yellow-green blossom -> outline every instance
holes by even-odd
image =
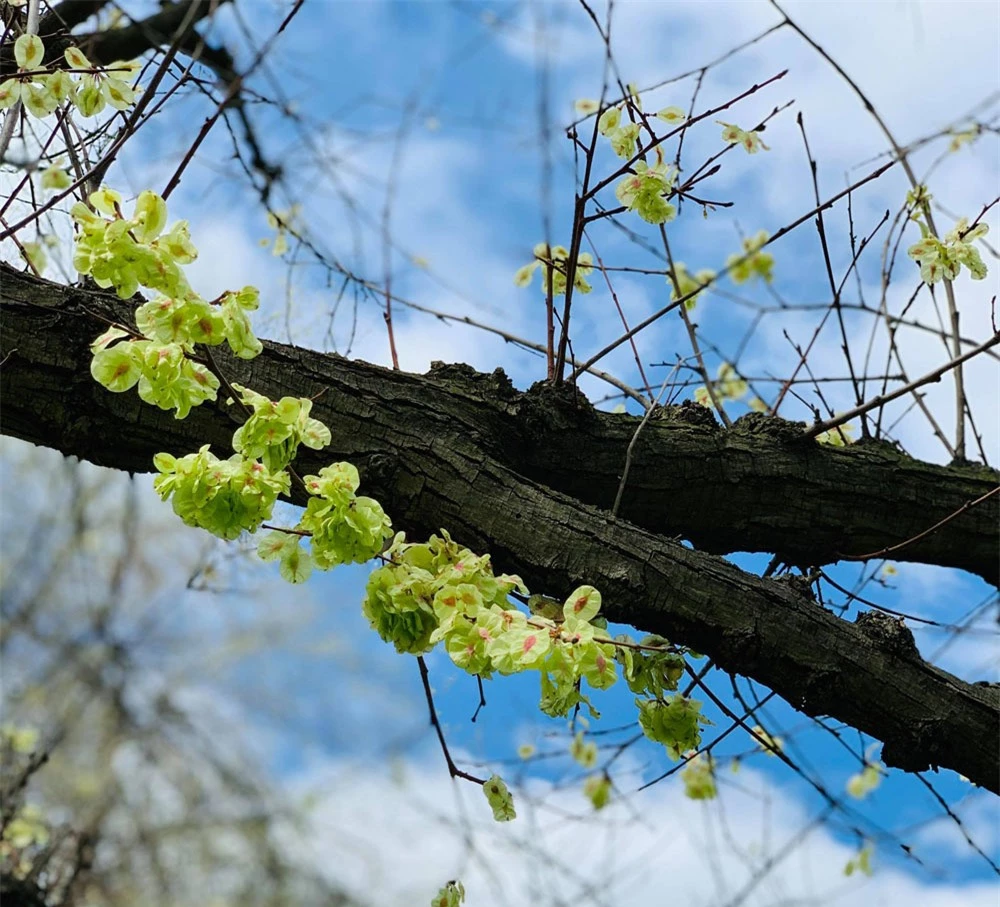
[[[616,155],[624,159],[633,157],[636,153],[639,134],[639,125],[635,123],[629,123],[611,132],[608,136],[612,148]]]
[[[717,395],[725,399],[737,400],[741,398],[747,393],[748,387],[747,382],[739,376],[734,367],[730,363],[724,362],[720,365],[717,374],[717,381],[715,385]]]
[[[870,877],[873,872],[871,865],[871,859],[873,852],[873,846],[871,842],[868,842],[859,850],[857,854],[848,861],[843,870],[845,876],[850,876],[856,871]]]
[[[706,285],[710,284],[716,277],[716,273],[709,269],[702,269],[692,276],[687,270],[685,265],[681,262],[675,262],[673,279],[669,273],[666,277],[672,288],[670,297],[672,301],[688,296],[684,304],[686,310],[693,310]]]
[[[678,124],[687,119],[685,112],[680,107],[674,106],[669,106],[662,109],[656,113],[656,117],[672,125]]]
[[[22,242],[22,256],[40,276],[44,271],[47,263],[47,257],[41,243],[34,241]]]
[[[757,744],[766,754],[772,757],[783,750],[783,742],[782,738],[770,735],[761,726],[757,725],[752,729],[758,739]]]
[[[711,755],[699,754],[690,760],[681,773],[686,796],[692,799],[699,800],[714,799],[718,793],[715,779],[714,762]]]
[[[600,810],[609,803],[612,787],[610,779],[605,775],[591,775],[585,780],[583,790],[585,795],[591,802],[595,810]]]
[[[637,161],[634,166],[634,172],[621,180],[616,187],[616,197],[629,210],[634,210],[646,221],[653,224],[663,224],[673,220],[677,213],[676,207],[666,200],[672,191],[677,171],[661,158],[652,168],[643,161]]]
[[[535,261],[523,266],[514,273],[514,284],[520,288],[529,285],[536,269],[540,269],[542,274],[542,290],[548,294],[550,274],[551,275],[553,295],[564,295],[566,291],[569,250],[562,246],[550,246],[545,243],[538,243],[533,250]],[[578,255],[574,278],[574,287],[582,293],[590,293],[592,288],[585,278],[593,271],[593,259],[589,253],[583,252]]]
[[[465,889],[461,882],[452,880],[446,883],[431,902],[431,907],[458,907],[465,902]]]
[[[825,444],[836,447],[843,447],[851,444],[854,440],[853,436],[854,428],[852,424],[847,423],[830,430],[823,432],[816,436],[817,443]]]
[[[735,125],[726,123],[722,121],[715,121],[724,127],[721,139],[730,144],[741,144],[749,154],[755,154],[761,149],[770,150],[760,137],[758,131],[747,131]]]
[[[882,780],[883,772],[881,762],[866,761],[864,768],[859,772],[851,776],[846,785],[846,792],[855,799],[862,799],[878,787]]]
[[[728,256],[726,264],[731,280],[736,284],[742,284],[755,277],[759,277],[769,284],[773,279],[774,257],[761,250],[770,237],[766,231],[760,230],[752,237],[742,240],[743,254],[738,253]]]
[[[949,134],[952,136],[949,146],[949,151],[954,152],[958,151],[963,145],[972,143],[978,138],[982,131],[980,124],[976,124],[964,130],[950,130]]]
[[[570,752],[573,759],[584,768],[592,768],[597,762],[598,753],[596,744],[591,741],[584,741],[584,731],[579,731],[574,737],[570,748]]]
[[[941,280],[955,280],[964,264],[973,279],[980,280],[987,276],[987,270],[978,250],[972,243],[990,230],[988,224],[981,222],[970,228],[966,217],[962,217],[942,240],[932,234],[925,223],[918,221],[922,236],[921,240],[909,247],[906,253],[919,264],[921,277],[929,285]]]

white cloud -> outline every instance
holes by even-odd
[[[716,265],[737,246],[734,219],[749,233],[762,226],[773,231],[813,206],[813,188],[795,114],[803,112],[813,154],[819,162],[820,197],[828,197],[882,163],[888,142],[849,86],[811,47],[786,27],[712,70],[702,83],[696,111],[719,104],[787,67],[786,78],[718,116],[748,126],[778,104],[794,97],[795,105],[771,123],[765,135],[773,151],[752,158],[730,154],[704,190],[714,198],[736,198],[737,207],[717,212],[706,222],[682,217],[668,232],[709,253],[680,255],[687,260]],[[859,84],[903,145],[956,121],[999,88],[995,63],[1000,47],[1000,10],[994,3],[931,3],[828,4],[788,2],[786,10]],[[645,86],[698,67],[781,20],[768,2],[621,3],[615,6],[611,40],[622,78]],[[975,217],[988,198],[983,190],[997,181],[995,149],[988,140],[939,160],[941,142],[912,156],[919,176],[930,172],[940,229],[949,229],[954,219],[943,211]],[[573,98],[599,94],[603,57],[600,39],[590,21],[559,6],[544,22],[557,100],[553,109],[569,111]],[[768,316],[747,352],[747,362],[779,374],[794,367],[798,356],[782,332],[804,347],[823,312]],[[822,253],[811,224],[776,244],[779,281],[799,281],[787,301],[804,302],[802,280],[824,272]],[[887,209],[898,210],[909,185],[899,167],[854,196],[855,231],[864,235]],[[955,286],[965,335],[989,337],[990,297],[997,291],[996,277],[981,283],[960,280]],[[947,356],[938,339],[927,333],[903,330],[897,338],[910,379],[941,365]],[[534,14],[527,9],[502,36],[502,46],[511,57],[526,66],[537,63]],[[733,306],[716,299],[699,308],[697,319],[709,338],[732,349]],[[847,373],[832,320],[809,359],[817,375]],[[916,269],[903,252],[917,238],[914,228],[903,241],[889,298],[898,312],[917,283]],[[918,412],[898,429],[903,439],[916,455],[947,459]],[[850,261],[845,205],[826,214],[835,268],[839,277]],[[949,436],[955,419],[951,377],[923,391]],[[690,164],[719,149],[717,127],[703,123],[687,134],[685,155]],[[970,395],[981,397],[998,381],[996,362],[984,358],[968,366]],[[669,103],[686,105],[693,83],[691,79],[653,91],[645,99],[647,110]],[[994,406],[975,411],[988,453],[995,455],[1000,438]],[[871,321],[848,326],[855,359],[866,348]],[[921,298],[908,314],[932,325],[938,321],[927,298]],[[875,264],[885,233],[884,228],[863,260]],[[830,388],[830,396],[842,410],[852,396]],[[995,209],[986,216],[994,234],[1000,225]],[[868,285],[868,299],[878,301],[878,289]],[[955,66],[955,48],[961,48],[963,65]],[[884,330],[876,339],[876,350],[885,347]],[[854,299],[853,281],[847,282],[847,297]],[[604,21],[604,4],[596,5],[599,20]],[[634,372],[623,362],[625,379]]]
[[[553,903],[608,904],[673,902],[722,906],[737,896],[759,871],[761,878],[742,903],[759,907],[773,903],[898,905],[910,903],[939,907],[960,903],[973,907],[995,905],[994,886],[932,882],[916,870],[912,875],[875,856],[875,876],[845,878],[842,870],[857,848],[834,838],[826,827],[812,826],[812,816],[755,773],[744,768],[733,784],[723,783],[720,800],[702,804],[686,799],[677,783],[661,785],[594,815],[577,789],[554,790],[547,782],[529,782],[527,795],[516,793],[519,816],[512,824],[494,824],[481,792],[469,782],[448,783],[443,764],[398,762],[391,775],[372,771],[370,766],[327,761],[290,782],[296,796],[308,795],[312,803],[311,822],[292,845],[307,863],[329,873],[330,878],[384,907],[425,903],[448,878],[462,879],[476,907]],[[777,863],[763,873],[771,857]]]
[[[312,833],[300,844],[324,870],[381,905],[424,903],[448,877],[463,877],[475,905],[538,903],[557,894],[581,903],[653,903],[666,899],[717,905],[736,894],[762,857],[797,839],[810,819],[789,793],[746,771],[724,792],[725,822],[717,807],[690,803],[674,785],[655,788],[594,821],[565,817],[586,812],[578,792],[531,787],[546,803],[508,827],[491,824],[480,793],[464,783],[454,791],[436,762],[402,764],[407,783],[399,787],[369,764],[321,763],[288,784],[297,793],[318,790]],[[414,132],[404,148],[392,217],[394,238],[407,253],[425,257],[443,285],[396,258],[394,288],[420,304],[490,322],[521,336],[542,338],[541,294],[514,289],[511,276],[539,237],[503,219],[504,206],[534,198],[536,181],[480,135],[464,137]],[[798,3],[787,7],[868,92],[902,141],[911,141],[968,109],[989,90],[997,54],[997,7],[994,3]],[[717,104],[787,66],[790,75],[733,112],[732,119],[745,125],[790,97],[803,109],[826,194],[841,189],[844,171],[884,150],[885,141],[845,84],[798,39],[789,33],[771,37],[708,77],[700,104]],[[624,77],[645,85],[702,63],[777,21],[769,4],[742,2],[619,3],[613,32]],[[738,211],[676,226],[699,237],[699,256],[684,256],[694,268],[716,264],[738,245],[734,217],[748,230],[778,225],[812,207],[811,182],[791,110],[765,133],[774,151],[751,158],[732,153],[711,188],[720,198],[747,189]],[[823,829],[814,832],[762,882],[746,904],[779,902],[996,906],[993,887],[936,885],[884,865],[871,882],[841,877],[852,849]],[[202,256],[191,269],[192,282],[205,296],[253,282],[265,292],[264,334],[282,337],[286,265],[256,245],[267,231],[259,211],[250,216],[201,201],[208,182],[194,167],[171,202],[171,217],[189,217]],[[500,364],[522,377],[527,357],[494,336],[396,307],[395,328],[402,368],[423,372],[433,359],[465,361],[484,371]],[[350,146],[334,128],[323,135],[338,178],[348,182],[367,214],[358,273],[381,279],[378,223],[392,143]],[[575,5],[556,11],[544,32],[560,98],[554,109],[568,118],[573,98],[596,95],[603,61],[593,29]],[[957,214],[975,214],[997,172],[990,147],[978,146],[948,158],[934,176],[938,200]],[[298,184],[310,229],[338,252],[354,248],[356,223],[341,216],[333,186],[313,172]],[[790,371],[797,357],[780,330],[807,341],[819,315],[795,313],[773,318],[746,356],[747,368]],[[594,296],[576,299],[574,341],[583,357],[619,331],[618,315],[596,274]],[[294,338],[318,347],[335,291],[310,284],[294,290]],[[668,292],[661,275],[642,280],[618,276],[614,283],[632,325],[665,303]],[[377,299],[360,304],[354,356],[388,365],[388,342]],[[910,330],[899,337],[911,378],[940,364],[945,353],[934,336]],[[638,339],[644,364],[685,352],[686,336],[674,319]],[[858,200],[858,223],[870,224],[887,207],[898,207],[907,186],[895,174]],[[702,301],[696,313],[703,328],[732,348],[732,328],[746,319],[719,298]],[[964,331],[975,336],[988,328],[988,287],[958,283]],[[529,10],[501,42],[514,64],[535,65],[537,50]],[[930,605],[945,602],[958,585],[945,572],[905,566]],[[898,431],[910,451],[941,460],[925,426],[911,416]],[[985,397],[996,387],[996,363],[984,360],[968,368],[970,386]],[[928,848],[944,842],[955,857],[966,852],[952,825],[930,827],[920,841]],[[355,4],[364,15],[355,32],[372,42],[387,5]],[[844,371],[835,341],[812,354],[818,375]],[[823,266],[817,246],[805,256],[791,240],[778,247],[800,271]],[[927,399],[950,427],[951,392],[947,381],[926,388]],[[719,146],[715,125],[691,133],[689,161]],[[966,664],[987,654],[976,639],[962,639],[944,663]],[[325,37],[309,34],[300,46],[305,68],[329,55]],[[626,344],[600,365],[634,381],[632,353]],[[646,106],[686,102],[691,83],[662,88]],[[995,406],[979,415],[988,448],[995,452],[1000,433]],[[929,298],[923,297],[911,313],[934,324]],[[977,838],[988,839],[989,816],[971,816]],[[344,343],[349,318],[339,315],[337,341]],[[477,194],[485,173],[499,192]],[[907,293],[902,283],[890,296],[896,310]],[[830,402],[845,409],[850,395],[834,391]],[[189,627],[208,626],[211,615],[190,616]],[[850,338],[862,349],[868,338],[863,325]],[[536,102],[530,96],[510,117],[514,121]],[[156,165],[159,175],[173,171],[173,161]],[[134,185],[144,185],[137,158]],[[844,230],[840,210],[829,221]]]
[[[915,840],[918,847],[925,852],[933,852],[940,855],[945,851],[950,859],[963,859],[969,857],[969,847],[966,834],[987,854],[996,854],[1000,844],[1000,824],[997,820],[996,804],[991,798],[970,793],[967,798],[955,802],[950,806],[962,823],[961,827],[949,817],[944,815],[926,825],[917,832]]]

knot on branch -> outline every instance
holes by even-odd
[[[751,437],[771,439],[775,441],[784,442],[800,440],[805,428],[804,423],[786,420],[780,417],[756,412],[750,412],[735,420],[731,430],[735,433]]]
[[[691,400],[685,400],[679,405],[657,406],[652,414],[651,419],[662,422],[698,426],[714,431],[720,428],[713,412],[709,409]]]
[[[518,392],[502,368],[497,368],[489,374],[479,372],[471,366],[463,363],[448,363],[436,360],[431,362],[428,377],[445,381],[453,386],[470,391],[476,396],[484,399],[508,402],[518,397]]]
[[[902,657],[921,658],[912,633],[906,626],[904,620],[876,610],[860,613],[855,622],[863,634],[878,648],[886,652]]]
[[[568,429],[580,428],[595,421],[597,412],[585,395],[574,385],[569,383],[553,384],[547,381],[539,381],[532,385],[526,393],[521,396],[519,407],[519,413],[529,430],[545,431],[553,428]]]
[[[789,587],[801,598],[815,604],[817,600],[813,585],[818,577],[811,572],[804,568],[799,569],[803,569],[803,573],[799,574],[787,573],[781,576],[775,578],[777,582],[781,582]]]

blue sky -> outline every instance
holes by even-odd
[[[304,8],[296,38],[281,45],[274,66],[281,96],[296,104],[309,128],[295,136],[277,124],[272,145],[305,180],[289,180],[287,203],[300,203],[306,229],[359,273],[381,275],[378,221],[393,170],[393,284],[400,295],[440,311],[468,315],[529,338],[542,337],[542,312],[537,289],[517,291],[510,277],[542,237],[545,199],[554,242],[566,242],[575,169],[564,131],[576,98],[600,96],[602,61],[592,28],[575,6],[404,3],[328,4]],[[708,74],[697,107],[713,106],[788,67],[785,79],[720,117],[750,127],[778,105],[797,100],[764,134],[773,151],[753,157],[732,153],[707,195],[736,203],[704,220],[694,211],[681,216],[671,230],[674,254],[692,267],[719,266],[744,234],[775,229],[812,207],[812,190],[794,116],[801,109],[819,162],[823,198],[872,170],[885,142],[841,82],[793,36],[774,36]],[[989,37],[995,10],[983,3],[945,12],[941,5],[797,5],[789,8],[860,81],[903,144],[949,125],[989,94],[996,42]],[[415,739],[432,775],[438,755],[426,725],[416,670],[380,647],[352,605],[360,597],[364,570],[343,571],[311,582],[313,595],[325,603],[317,630],[350,637],[353,650],[392,674],[392,718],[369,725],[350,708],[346,735],[338,718],[309,709],[310,749],[279,746],[276,766],[291,776],[315,770],[316,759],[343,758]],[[766,4],[623,4],[615,24],[622,77],[648,86],[711,59],[777,21]],[[473,760],[510,759],[518,743],[537,740],[541,752],[560,750],[568,742],[561,723],[535,721],[536,678],[511,678],[487,685],[489,705],[474,725],[469,720],[478,699],[473,683],[435,653],[429,661],[450,744]],[[396,308],[396,331],[403,367],[422,371],[432,359],[468,361],[482,369],[502,364],[520,387],[541,377],[542,361],[488,336]],[[945,622],[990,595],[985,584],[952,572],[905,566],[899,576],[873,588],[880,603]],[[909,829],[940,814],[928,791],[895,772],[872,798],[831,823],[833,841],[854,846],[854,828]],[[843,731],[844,747],[781,703],[766,710],[775,730],[790,730],[795,757],[833,789],[858,769],[855,754],[869,743]],[[941,821],[913,838],[930,841],[923,870],[889,842],[878,849],[880,863],[927,883],[987,881],[993,876],[984,862],[961,846],[941,850]],[[985,201],[984,179],[996,173],[996,147],[984,141],[938,166],[931,186],[947,209],[974,216]],[[776,246],[776,289],[784,300],[820,301],[829,297],[815,234],[808,224]],[[742,360],[747,373],[784,376],[793,355],[781,332],[807,341],[818,314],[776,315],[752,338]],[[988,618],[942,653],[942,665],[972,679],[996,675],[996,660]],[[600,347],[618,328],[608,295],[600,289],[577,300],[575,348],[582,357]],[[715,297],[698,309],[699,323],[723,356],[733,356],[753,311]],[[304,343],[330,306],[325,276],[302,266],[296,276],[295,339]],[[895,171],[853,200],[858,233],[868,233],[886,208],[897,211],[908,186]],[[806,810],[820,807],[821,799],[779,764],[760,756],[748,759],[756,780]],[[663,277],[618,276],[614,285],[632,324],[664,304]],[[666,372],[649,365],[686,354],[684,329],[675,320],[658,325],[639,340],[643,363],[656,383]],[[361,304],[352,352],[367,360],[389,362],[379,308]],[[661,267],[614,230],[595,231],[602,258],[616,266]],[[911,451],[944,461],[926,428],[910,416],[896,430]],[[940,361],[941,350],[918,335],[902,339],[913,375]],[[639,745],[633,753],[632,789],[668,765],[655,747]],[[618,688],[601,697],[604,726],[618,727],[632,718],[628,692]],[[508,769],[517,776],[552,780],[575,774],[564,757]],[[709,122],[688,136],[688,162],[718,150],[720,128]],[[838,275],[848,260],[844,206],[827,215]],[[971,335],[983,325],[982,290],[963,282],[963,319]],[[974,800],[961,806],[995,849],[995,810]],[[650,93],[646,109],[691,101],[689,79]],[[844,374],[835,345],[827,342],[816,358],[818,374]],[[638,384],[634,362],[623,348],[603,366]],[[963,783],[946,774],[932,779],[943,797],[962,800]],[[996,450],[996,422],[986,406],[978,409],[988,449]],[[917,626],[917,642],[928,655],[939,647],[941,633]],[[230,183],[204,174],[195,190],[229,195]],[[869,291],[878,282],[878,259],[873,254],[858,269]],[[551,129],[544,143],[539,117],[539,86],[546,88]],[[860,344],[871,322],[847,315],[848,336]],[[848,11],[870,19],[865,35],[846,25]],[[918,172],[938,156],[942,143],[915,156]],[[338,182],[362,213],[349,213],[334,192]],[[858,569],[844,566],[833,574],[853,586]],[[955,44],[965,48],[966,66],[949,65]],[[734,739],[721,753],[747,753],[747,741]],[[836,387],[827,395],[838,410],[850,402]],[[397,128],[404,112],[408,126],[394,155]],[[709,703],[705,710],[723,731],[726,721]],[[594,397],[607,390],[591,380],[583,385]],[[298,690],[302,671],[297,665],[288,674]],[[322,167],[314,160],[317,148],[329,155]],[[605,150],[597,166],[615,166]],[[629,799],[641,811],[647,793]],[[426,270],[409,257],[427,258]]]
[[[511,280],[549,224],[553,243],[567,243],[576,170],[564,128],[574,119],[573,100],[602,94],[603,56],[592,25],[577,4],[382,2],[307,2],[250,86],[262,100],[249,106],[267,157],[282,162],[287,178],[271,197],[275,210],[301,205],[297,226],[323,253],[377,283],[384,277],[382,219],[389,190],[393,288],[400,296],[431,309],[478,320],[537,342],[543,338],[544,312],[538,284],[518,290]],[[452,802],[442,760],[429,730],[415,663],[395,655],[369,631],[358,609],[367,570],[343,568],[311,580],[306,591],[267,586],[276,607],[305,609],[299,638],[238,666],[223,686],[246,702],[287,702],[287,709],[247,709],[248,724],[263,741],[276,777],[295,791],[321,791],[315,846],[338,839],[331,829],[357,815],[372,840],[394,841],[393,819],[420,801]],[[886,143],[846,86],[787,29],[708,71],[695,109],[717,105],[787,68],[787,76],[717,118],[750,128],[777,106],[794,101],[762,134],[772,150],[751,157],[734,148],[704,194],[735,203],[704,218],[692,205],[668,228],[674,256],[692,268],[720,267],[746,234],[775,230],[812,208],[812,187],[795,117],[801,110],[818,164],[823,199],[872,170]],[[993,94],[981,118],[996,118],[998,11],[995,3],[798,3],[787,9],[857,79],[903,144],[954,124]],[[339,281],[298,247],[281,259],[258,243],[274,234],[231,157],[231,142],[218,127],[171,199],[171,215],[188,219],[201,254],[191,280],[206,295],[252,282],[262,288],[261,334],[388,364],[388,346],[378,299],[348,290],[336,308]],[[649,868],[653,881],[627,869],[606,877],[608,898],[640,897],[671,879],[689,886],[693,903],[723,903],[755,864],[723,841],[697,848],[690,842],[727,819],[762,846],[797,837],[823,801],[776,760],[748,754],[740,775],[723,774],[722,797],[714,807],[684,802],[675,779],[641,794],[634,789],[670,766],[659,747],[640,743],[621,761],[623,802],[611,820],[567,822],[551,840],[584,853],[602,834],[642,842],[631,809],[653,825],[645,840],[670,834],[676,853]],[[990,903],[992,874],[917,780],[893,772],[872,797],[809,836],[809,868],[795,859],[782,864],[752,904],[792,892],[834,903]],[[465,760],[498,766],[534,797],[585,817],[579,774],[565,757],[508,764],[523,741],[555,753],[569,744],[564,722],[543,722],[537,714],[537,677],[506,678],[487,684],[488,705],[474,725],[475,683],[436,652],[428,660],[450,744]],[[616,7],[613,47],[622,78],[644,88],[703,65],[779,21],[768,3],[626,2]],[[504,367],[521,388],[544,376],[544,361],[492,335],[395,306],[395,327],[402,368],[423,372],[434,359]],[[997,190],[997,147],[988,136],[937,163],[946,140],[914,153],[918,173],[934,167],[930,183],[947,229],[958,215],[975,217]],[[897,576],[866,587],[880,604],[950,622],[991,594],[987,585],[956,572],[904,565]],[[111,180],[132,191],[163,185],[210,108],[193,93],[131,145]],[[800,763],[839,794],[868,741],[838,728],[844,744],[774,700],[763,713]],[[785,377],[823,313],[786,310],[767,315],[737,363],[744,375]],[[695,310],[710,372],[734,357],[766,289],[719,286],[744,301],[709,294]],[[775,245],[775,293],[786,302],[824,302],[830,295],[814,229],[809,223]],[[440,814],[401,862],[407,871],[380,872],[379,903],[408,903],[424,878],[448,878],[454,830]],[[593,275],[594,293],[575,299],[573,349],[585,359],[621,329],[602,277]],[[996,679],[997,655],[990,612],[986,609],[972,632],[949,644],[937,663],[969,679]],[[931,779],[985,849],[998,856],[997,807],[948,772]],[[878,872],[866,888],[838,873],[858,844],[856,829],[896,831],[928,864],[921,868],[886,837],[877,851]],[[654,385],[669,371],[654,364],[689,356],[686,329],[672,316],[637,338],[642,363]],[[666,304],[670,291],[662,275],[613,274],[614,289],[631,325]],[[909,187],[896,169],[852,200],[857,234],[870,231],[887,208],[895,215]],[[998,445],[995,362],[976,362],[968,369],[978,427],[995,464]],[[664,268],[623,233],[601,222],[590,233],[603,260],[613,267]],[[957,281],[964,333],[987,337],[990,296],[997,291],[995,261],[985,284]],[[460,826],[498,853],[525,831],[494,829],[480,821],[486,806],[467,792],[455,793]],[[895,434],[914,455],[943,462],[948,458],[924,421],[900,403]],[[898,338],[911,378],[947,360],[934,336],[911,330]],[[723,146],[713,117],[687,135],[682,166],[689,172]],[[289,7],[283,1],[239,5],[254,41],[266,40]],[[596,696],[607,729],[635,721],[631,697],[623,686]],[[694,81],[688,78],[644,93],[645,109],[690,104]],[[850,260],[845,206],[826,215],[838,276]],[[818,375],[844,374],[838,337],[827,329],[811,361]],[[489,873],[474,862],[467,867],[477,904],[504,903]],[[888,304],[899,308],[918,280],[913,264],[901,254]],[[641,383],[631,353],[623,346],[600,364],[632,385]],[[407,766],[412,785],[397,806],[384,766],[389,756]],[[251,57],[243,27],[225,6],[213,27]],[[875,249],[858,270],[869,299],[878,300],[879,253]],[[848,312],[845,326],[854,349],[865,349],[872,321]],[[521,848],[499,865],[523,881],[538,870]],[[949,427],[950,387],[928,387],[927,402]],[[946,641],[938,631],[914,627],[917,643],[929,655]],[[836,411],[850,406],[849,384],[824,391]],[[737,732],[719,753],[749,754],[753,744]],[[684,846],[663,815],[690,815]],[[588,376],[580,386],[596,400],[611,389]],[[911,313],[933,323],[934,303],[921,298]],[[884,331],[872,339],[876,364],[886,357]],[[832,575],[852,586],[859,568],[844,566]],[[657,235],[636,219],[623,222],[653,242]],[[726,720],[708,703],[714,732],[726,730]],[[781,414],[808,419],[808,409],[792,402]],[[618,166],[602,147],[597,173]],[[772,400],[777,385],[763,381],[757,391]],[[731,703],[727,678],[713,687]],[[759,571],[759,557],[736,560]],[[518,903],[516,877],[506,895]]]

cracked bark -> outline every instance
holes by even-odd
[[[264,354],[249,364],[215,353],[228,376],[273,397],[319,395],[314,411],[335,434],[330,450],[300,456],[299,469],[306,473],[336,459],[351,459],[361,469],[364,491],[380,499],[397,527],[421,537],[445,527],[467,546],[491,553],[499,569],[520,573],[534,591],[562,594],[583,581],[602,589],[608,618],[659,634],[710,655],[722,669],[763,682],[805,714],[833,716],[883,741],[885,764],[913,771],[935,766],[949,767],[999,793],[1000,694],[993,686],[966,683],[925,662],[889,635],[844,621],[816,604],[798,582],[749,575],[716,555],[735,550],[773,551],[788,563],[825,564],[840,554],[862,554],[907,540],[997,485],[994,470],[920,463],[883,444],[834,450],[802,441],[794,424],[754,417],[726,432],[691,407],[667,411],[640,436],[618,520],[608,514],[637,419],[597,412],[571,391],[540,387],[522,395],[500,372],[482,376],[463,366],[441,366],[420,377],[280,344],[266,343]],[[91,381],[88,344],[104,327],[95,315],[125,321],[131,308],[107,294],[40,281],[4,267],[0,272],[2,432],[119,469],[147,472],[158,449],[184,454],[209,441],[220,454],[228,448],[237,421],[231,407],[205,404],[182,421],[142,403],[134,392],[113,395]],[[995,496],[893,556],[958,568],[997,581],[998,506]],[[700,550],[690,550],[668,536],[688,537]]]

